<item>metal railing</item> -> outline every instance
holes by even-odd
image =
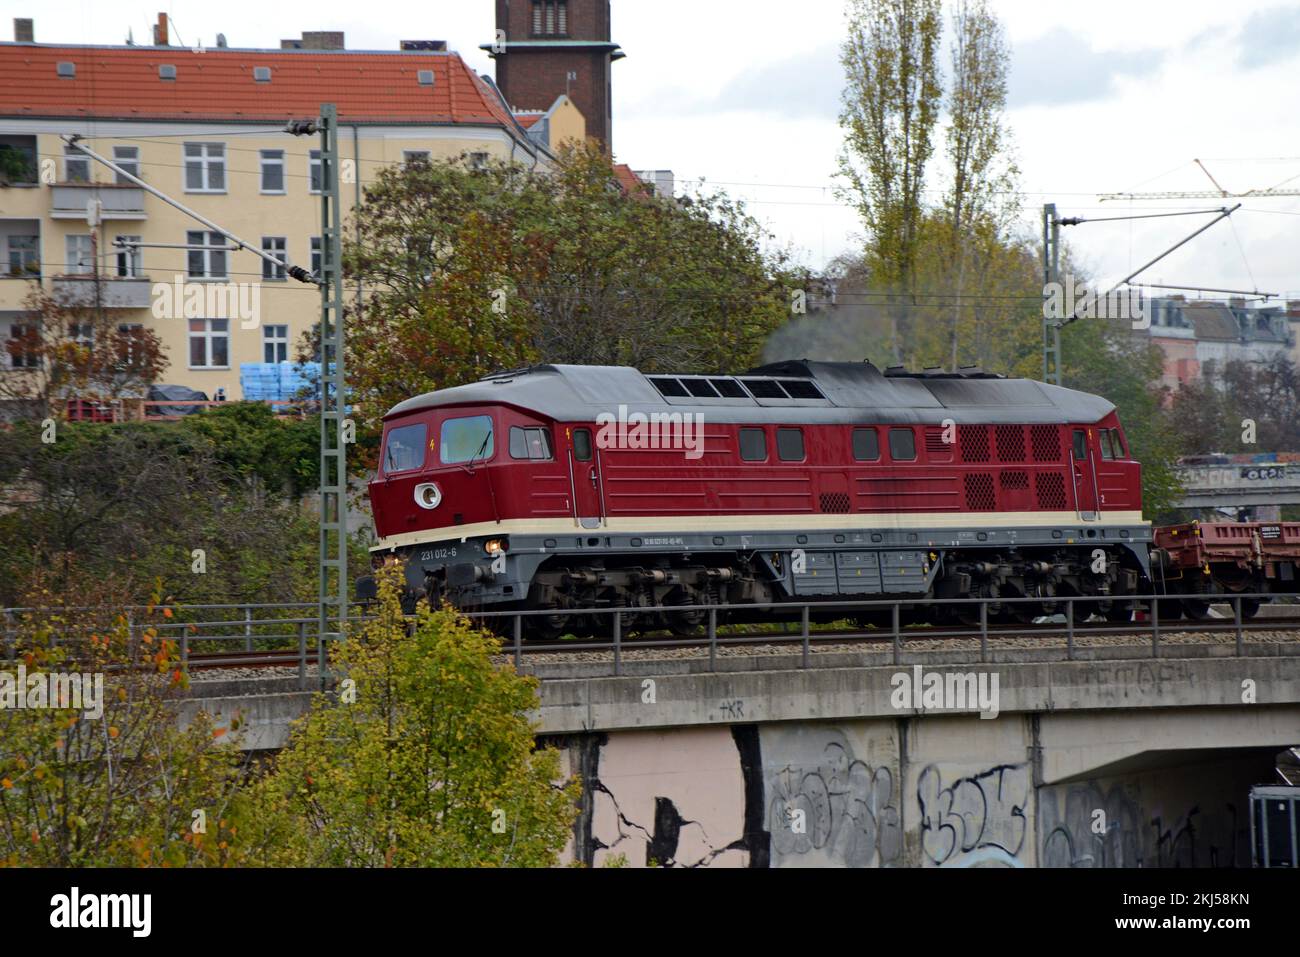
[[[1246,655],[1248,631],[1300,630],[1300,603],[1295,617],[1246,618],[1241,609],[1244,601],[1299,603],[1298,593],[1245,593],[1228,596],[1188,596],[1233,609],[1231,617],[1178,621],[1151,614],[1151,602],[1181,609],[1181,596],[1122,596],[1147,620],[1091,622],[1099,603],[1117,600],[1106,596],[1087,597],[846,600],[493,611],[462,611],[469,620],[502,633],[503,651],[521,668],[525,655],[561,652],[610,652],[613,676],[623,675],[626,651],[661,648],[707,648],[708,671],[715,671],[720,650],[747,646],[787,644],[799,650],[799,668],[811,667],[814,646],[874,641],[890,643],[890,664],[899,665],[909,642],[978,639],[979,662],[989,662],[992,642],[999,638],[1064,637],[1064,660],[1077,660],[1079,637],[1130,635],[1141,639],[1151,658],[1162,658],[1162,639],[1170,632],[1225,632],[1234,635],[1234,656]],[[321,634],[315,603],[248,603],[154,606],[147,625],[177,642],[181,667],[263,667],[273,665],[296,669],[299,688],[307,688],[309,667],[315,663],[321,688],[328,685],[329,630]],[[526,640],[527,620],[539,618],[603,622],[596,637]],[[635,638],[629,636],[628,620],[685,613],[702,616],[695,635],[671,634],[659,623],[637,627]],[[14,660],[20,616],[37,609],[5,608],[0,639],[6,659]],[[145,627],[146,605],[110,610],[124,618],[131,637],[137,639]],[[730,612],[771,611],[771,623],[726,623]],[[834,630],[833,625],[874,613],[888,624]],[[1040,614],[1030,621],[1006,621],[1008,609],[1027,605]],[[352,629],[375,618],[358,604],[347,615]],[[926,617],[938,606],[952,619],[943,624],[911,622],[911,618]],[[1092,647],[1088,657],[1104,657],[1108,648],[1133,650],[1130,643]],[[782,631],[742,631],[766,626],[781,624]],[[160,621],[156,613],[171,608],[173,617]],[[970,623],[956,620],[963,612]]]

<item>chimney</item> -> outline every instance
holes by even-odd
[[[168,15],[164,12],[159,12],[157,24],[154,29],[154,45],[159,46],[169,46]]]
[[[313,50],[341,50],[345,48],[344,43],[345,34],[341,31],[303,31],[302,36],[302,48]]]
[[[14,18],[13,22],[14,26],[14,41],[20,43],[29,43],[34,42],[34,24],[32,18]]]
[[[1231,297],[1229,301],[1230,307],[1236,309],[1245,309],[1245,299],[1241,297]]]
[[[1300,318],[1300,300],[1287,300],[1287,313],[1289,317]]]

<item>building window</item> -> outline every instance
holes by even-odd
[[[64,178],[66,182],[90,182],[90,158],[76,148],[71,146],[64,146]]]
[[[260,162],[261,180],[260,191],[265,194],[282,194],[286,192],[285,179],[284,150],[260,150]]]
[[[191,319],[189,323],[190,368],[227,368],[229,364],[228,350],[229,340],[228,326],[230,321],[226,319]]]
[[[486,152],[471,152],[469,155],[469,164],[471,169],[478,170],[486,169],[489,154]]]
[[[319,193],[322,191],[323,177],[323,165],[322,161],[321,150],[317,149],[309,151],[309,189],[311,193]]]
[[[741,428],[739,432],[739,448],[742,461],[761,461],[766,460],[767,456],[765,432],[760,428]]]
[[[93,346],[93,324],[89,323],[84,323],[72,322],[68,324],[67,331],[68,339],[77,345],[89,348]]]
[[[320,276],[322,272],[322,237],[318,236],[313,236],[310,241],[311,261],[311,270],[314,275]]]
[[[263,253],[276,257],[283,262],[287,262],[287,239],[283,237],[262,237],[261,249]],[[282,281],[286,279],[286,267],[278,266],[264,259],[262,263],[262,279],[270,281]]]
[[[562,36],[567,35],[567,0],[534,0],[532,10],[532,35],[541,35]]]
[[[431,160],[431,151],[425,150],[403,150],[403,161],[405,165],[410,166],[414,164],[429,164]]]
[[[13,276],[38,276],[40,271],[39,265],[38,236],[10,235],[8,239],[8,275]]]
[[[139,148],[134,146],[114,146],[114,162],[126,172],[138,178],[140,177],[139,154]],[[135,185],[120,173],[115,173],[116,182],[120,184]]]
[[[124,246],[118,248],[116,255],[116,274],[120,277],[138,277],[140,273],[139,260],[140,252],[139,247]],[[129,243],[137,243],[141,241],[141,236],[119,236],[118,239]]]
[[[783,461],[801,461],[805,458],[802,430],[797,428],[777,428],[777,444],[778,458]]]
[[[221,143],[188,143],[184,145],[185,167],[185,188],[187,192],[226,192],[225,174],[225,146]]]
[[[70,234],[65,237],[66,260],[65,269],[67,274],[92,274],[94,264],[92,237],[88,234]]]
[[[119,337],[118,349],[121,360],[129,365],[133,365],[141,358],[141,342],[145,328],[139,323],[126,323],[116,326]]]
[[[36,368],[40,366],[37,329],[36,325],[13,323],[10,327],[9,340],[6,344],[6,350],[9,357],[10,367],[15,369]]]
[[[288,326],[284,324],[272,324],[263,327],[264,335],[264,362],[271,363],[287,362]]]
[[[225,241],[223,236],[216,232],[191,231],[186,233],[188,246],[202,248],[189,248],[188,253],[188,273],[190,278],[200,278],[223,279],[227,278]]]
[[[889,441],[891,458],[895,461],[912,461],[916,459],[915,437],[912,428],[891,428],[889,434]]]

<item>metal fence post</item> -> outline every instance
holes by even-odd
[[[1244,641],[1241,608],[1241,598],[1239,596],[1233,598],[1236,641],[1236,653],[1240,658],[1244,653]]]
[[[709,660],[709,669],[711,673],[716,669],[717,633],[717,609],[712,607],[709,609],[708,620]]]
[[[987,602],[981,598],[980,609],[980,628],[981,636],[980,640],[981,656],[981,662],[988,662],[988,632],[987,609]]]
[[[1067,599],[1066,606],[1067,630],[1067,660],[1074,660],[1074,655],[1075,622],[1074,611],[1074,603],[1072,599]]]
[[[245,639],[245,651],[249,652],[253,652],[252,621],[252,607],[246,605],[244,608],[244,615],[245,625],[244,629]]]
[[[513,622],[514,662],[517,672],[521,666],[522,660],[522,616],[516,613]]]
[[[893,665],[900,665],[901,647],[900,620],[900,605],[896,601],[892,606],[893,655]]]
[[[805,669],[809,668],[810,640],[810,618],[809,607],[806,603],[801,610],[802,661],[801,667]]]
[[[617,612],[613,612],[613,636],[614,658],[614,670],[615,676],[622,676],[621,645],[621,613]]]
[[[299,669],[299,690],[305,690],[306,684],[306,622],[300,619],[297,625]]]
[[[1159,648],[1159,640],[1160,636],[1159,621],[1160,616],[1159,611],[1159,599],[1153,598],[1150,604],[1152,611],[1152,630],[1153,634],[1152,643],[1152,654],[1154,658],[1160,657]]]

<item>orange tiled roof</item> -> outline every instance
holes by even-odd
[[[343,122],[494,125],[516,130],[514,121],[494,91],[454,53],[252,50],[141,46],[111,47],[0,43],[0,116],[180,120],[273,121],[314,116],[323,102],[335,102]],[[75,63],[76,78],[60,78],[56,71],[59,61]],[[253,78],[253,67],[270,67],[271,81],[258,83]],[[175,65],[176,80],[160,80],[159,65]],[[419,85],[417,72],[433,70],[433,87]]]
[[[519,124],[526,129],[531,128],[536,122],[542,118],[543,113],[539,112],[514,112],[514,118]]]
[[[624,193],[628,195],[637,195],[646,192],[646,185],[631,169],[627,164],[615,164],[613,168],[616,180]]]

